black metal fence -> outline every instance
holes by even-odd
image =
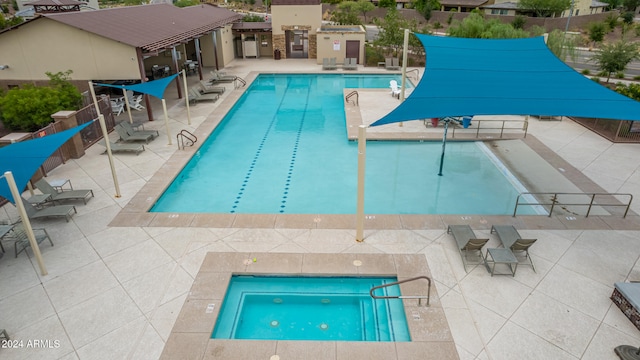
[[[640,122],[635,121],[587,118],[570,117],[572,120],[605,138],[615,143],[640,143]]]

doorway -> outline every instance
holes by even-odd
[[[286,50],[286,58],[308,58],[308,31],[304,30],[290,30],[285,32]]]
[[[356,58],[357,60],[358,65],[359,63],[359,57],[360,41],[358,40],[346,40],[346,58]]]

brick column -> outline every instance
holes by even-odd
[[[73,159],[77,159],[82,157],[85,153],[82,139],[80,134],[78,133],[63,145],[64,151]],[[58,111],[50,116],[57,122],[61,122],[63,130],[69,129],[77,126],[76,111]]]

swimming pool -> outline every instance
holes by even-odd
[[[373,300],[369,294],[372,287],[396,281],[396,278],[386,277],[379,278],[359,277],[284,277],[262,276],[236,276],[232,277],[211,338],[220,339],[304,340],[347,341],[411,341],[402,302],[398,299],[382,300]],[[378,290],[378,295],[400,295],[398,286],[390,286]]]
[[[343,100],[343,88],[388,88],[390,79],[400,80],[398,75],[355,75],[325,74],[311,75],[261,74],[251,85],[191,160],[152,207],[151,212],[227,213],[354,214],[356,204],[357,143],[347,141]],[[376,141],[367,143],[367,162],[365,212],[372,214],[511,214],[517,195],[526,191],[515,178],[502,176],[506,170],[483,144],[473,142],[448,144],[445,162],[445,176],[437,176],[441,143],[403,141],[399,142]]]

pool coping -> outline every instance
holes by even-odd
[[[232,228],[285,228],[332,229],[356,229],[356,214],[242,214],[220,213],[151,213],[149,210],[178,174],[200,148],[203,142],[197,142],[194,146],[175,152],[139,191],[110,222],[109,226],[120,227],[201,227]],[[640,216],[632,212],[625,218],[619,215],[580,217],[574,219],[563,214],[555,214],[550,217],[538,215],[520,215],[516,216],[464,214],[450,215],[391,215],[367,214],[365,220],[365,229],[405,229],[409,230],[430,229],[442,229],[451,224],[468,224],[478,229],[490,229],[491,225],[496,223],[513,225],[521,229],[555,229],[559,230],[574,229],[640,230]],[[604,190],[529,133],[522,141],[556,168],[566,169],[563,175],[585,192],[605,192]],[[247,88],[262,72],[253,71],[246,76],[247,86],[233,90],[194,132],[198,138],[205,139],[209,136],[245,92]],[[346,126],[362,121],[359,111],[353,111],[355,107],[345,102]]]
[[[459,359],[450,329],[435,286],[431,284],[430,306],[418,306],[416,299],[402,299],[412,341],[406,342],[303,341],[210,339],[231,276],[235,274],[255,275],[360,276],[395,276],[400,280],[421,276],[432,276],[424,254],[393,254],[259,253],[210,253],[206,255],[189,293],[175,322],[160,358],[165,359],[185,358],[194,359],[288,359],[311,358],[309,354],[314,353],[313,359],[347,360],[379,358],[392,359]],[[423,280],[399,285],[403,295],[424,295],[427,289]]]

